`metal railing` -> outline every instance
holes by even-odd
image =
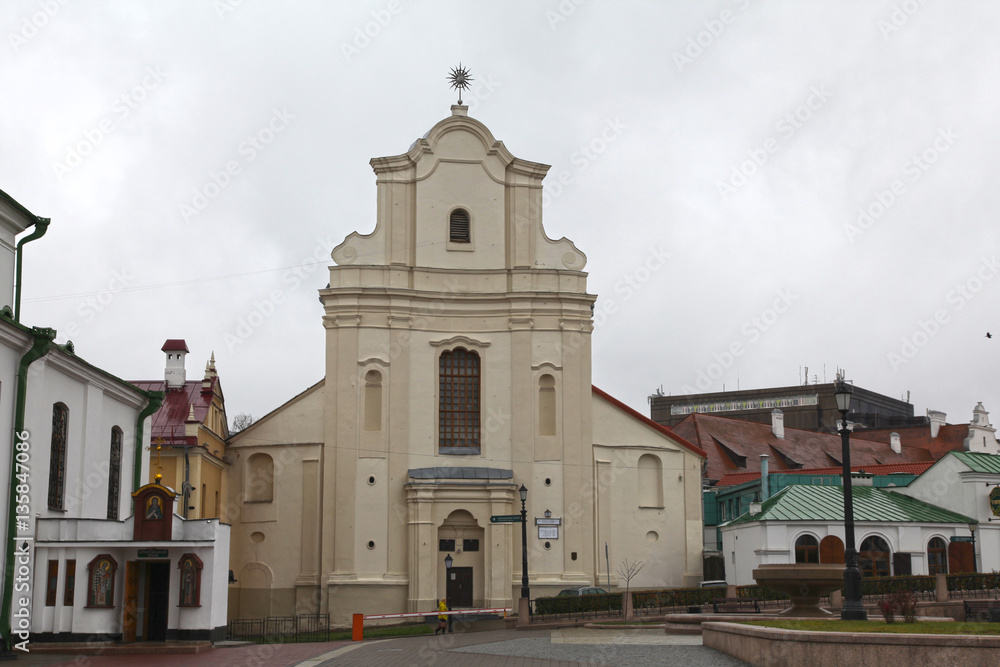
[[[577,596],[562,596],[538,598],[530,601],[530,609],[533,622],[551,620],[601,618],[622,618],[622,593],[617,593]]]
[[[951,574],[946,576],[948,595],[949,599],[980,598],[1000,598],[1000,572],[986,573]]]
[[[330,633],[330,614],[304,614],[295,616],[270,617],[258,619],[234,619],[227,623],[227,641],[248,641],[256,643],[288,643],[321,642],[329,641]]]

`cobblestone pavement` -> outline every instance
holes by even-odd
[[[313,657],[325,654],[344,646],[350,647],[352,642],[341,642],[289,644],[283,645],[260,645],[226,648],[218,648],[196,654],[116,655],[77,656],[33,653],[19,655],[12,665],[23,667],[27,665],[51,667],[242,667],[294,667]]]
[[[740,667],[748,664],[701,645],[701,636],[671,635],[650,630],[635,632],[607,630],[567,629],[561,630],[514,631],[510,630],[435,636],[425,636],[366,642],[345,647],[302,663],[299,667],[341,667],[371,665],[382,667],[434,666],[439,667],[467,667],[471,664],[484,667],[566,667],[580,665],[607,665],[637,667],[650,667],[656,665],[682,665],[686,667]]]

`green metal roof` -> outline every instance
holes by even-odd
[[[761,504],[761,512],[756,514],[746,513],[722,526],[762,521],[844,521],[842,486],[790,485]],[[955,523],[969,524],[976,522],[972,518],[952,512],[899,493],[881,488],[863,486],[853,488],[855,522],[900,522]]]
[[[985,473],[995,473],[1000,474],[1000,456],[992,454],[968,452],[952,452],[952,454],[976,472]]]

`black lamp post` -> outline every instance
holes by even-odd
[[[844,514],[845,520],[845,562],[844,585],[845,594],[841,614],[841,620],[867,620],[867,612],[861,601],[861,579],[857,552],[855,544],[855,536],[850,456],[850,447],[847,417],[850,408],[852,389],[844,380],[839,379],[834,393],[838,409],[842,415],[840,432],[842,441]]]
[[[976,573],[978,572],[978,567],[976,553],[975,532],[978,527],[976,523],[970,523],[969,527],[972,538],[973,560],[973,572]]]
[[[519,494],[522,506],[521,513],[522,535],[522,577],[521,598],[530,599],[530,595],[528,575],[527,552],[527,514],[525,505],[528,491],[526,487],[522,484],[519,489]]]

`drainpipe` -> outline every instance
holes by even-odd
[[[16,471],[16,448],[12,446],[10,457],[10,476],[5,549],[5,565],[2,600],[0,600],[0,632],[7,650],[12,650],[11,605],[13,592],[15,563],[14,554],[16,531],[16,488],[17,484]],[[35,361],[47,354],[54,342],[56,331],[49,328],[32,327],[30,332],[33,338],[32,346],[21,359],[18,369],[15,404],[14,435],[17,440],[30,442],[30,434],[24,432],[25,410],[27,386],[28,367]],[[29,241],[30,237],[21,242]]]
[[[769,470],[768,463],[769,455],[764,454],[760,455],[761,485],[761,502],[766,501],[769,497]]]
[[[50,222],[50,218],[41,218],[36,216],[35,228],[32,233],[18,242],[16,247],[15,288],[14,321],[19,323],[20,313],[21,286],[22,280],[22,248],[24,244],[37,239],[44,235]]]
[[[133,493],[139,489],[142,485],[141,474],[143,431],[144,422],[146,418],[158,411],[162,404],[164,397],[164,392],[151,391],[145,392],[149,400],[148,404],[140,413],[137,420],[136,431],[136,437],[134,450]]]

